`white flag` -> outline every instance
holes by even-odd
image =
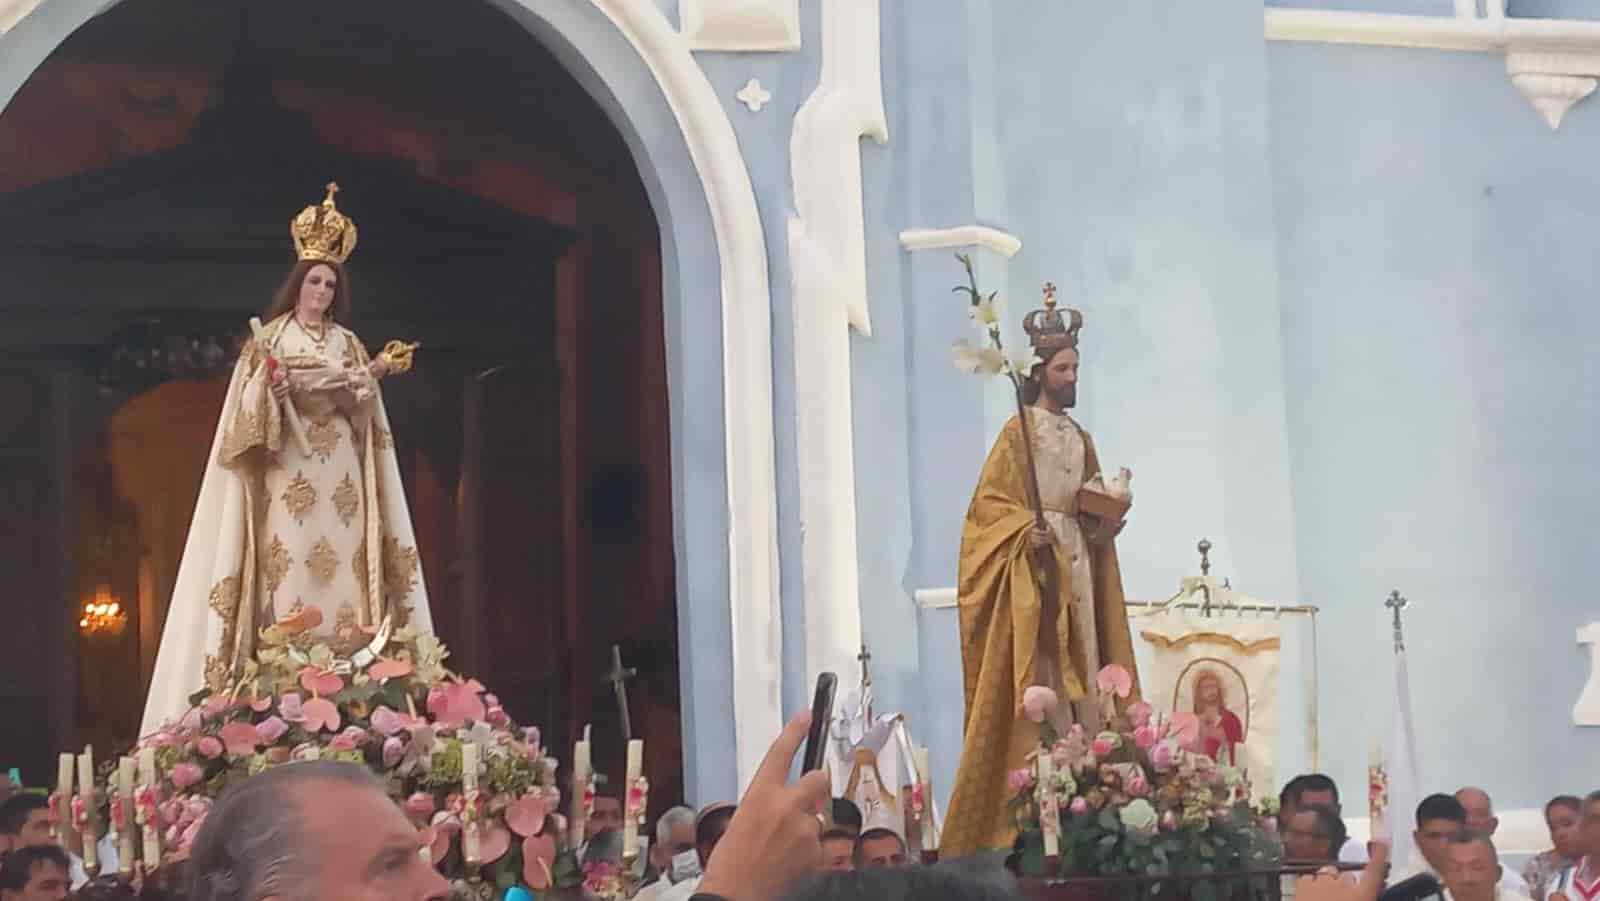
[[[1419,802],[1420,779],[1418,772],[1405,649],[1396,647],[1394,659],[1395,691],[1392,722],[1384,754],[1388,781],[1388,802],[1385,823],[1392,846],[1392,864],[1394,872],[1401,872],[1409,865],[1415,851],[1414,839],[1416,806]]]

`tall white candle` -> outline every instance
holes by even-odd
[[[480,763],[480,748],[476,743],[468,742],[462,745],[462,782],[466,808],[463,820],[463,855],[468,864],[479,862],[481,857],[479,840],[478,805],[479,796],[478,783]]]
[[[78,757],[79,795],[84,811],[84,829],[81,838],[81,856],[86,869],[93,875],[98,868],[97,849],[97,833],[95,827],[95,775],[92,746],[86,746],[83,754]]]
[[[932,808],[931,779],[928,747],[922,746],[914,749],[913,756],[919,785],[921,806],[919,820],[922,851],[935,851],[938,847],[938,838],[936,834]]]
[[[134,802],[134,790],[137,762],[133,757],[123,755],[120,759],[115,790],[117,799],[116,807],[118,814],[113,820],[113,827],[117,836],[119,871],[124,874],[131,874],[136,853],[133,822]]]
[[[644,812],[630,808],[630,801],[643,773],[642,764],[643,742],[639,738],[628,741],[626,749],[626,777],[622,787],[622,803],[624,811],[623,824],[623,856],[625,860],[635,859],[639,853],[638,840],[639,818]]]
[[[56,808],[54,812],[57,818],[56,829],[58,841],[64,847],[70,847],[70,839],[73,832],[72,801],[74,790],[76,759],[72,753],[61,753],[58,758],[58,774],[55,793]]]
[[[1043,750],[1037,757],[1038,802],[1045,857],[1059,857],[1059,809],[1056,802],[1053,784],[1053,762],[1047,750]]]
[[[590,746],[588,741],[584,739],[577,742],[574,748],[570,825],[569,844],[574,850],[583,844],[587,815],[585,800],[591,769]]]
[[[161,866],[160,822],[154,811],[154,796],[157,778],[155,751],[154,747],[144,747],[139,750],[138,763],[138,786],[136,790],[136,821],[140,827],[142,848],[141,858],[146,874]]]

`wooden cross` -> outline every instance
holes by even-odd
[[[1400,594],[1398,590],[1393,590],[1384,605],[1392,611],[1393,623],[1393,633],[1394,649],[1397,653],[1404,650],[1404,645],[1402,625],[1402,610],[1411,603]]]
[[[612,685],[619,708],[622,735],[625,743],[632,739],[631,725],[626,686],[626,682],[637,675],[637,670],[633,668],[624,668],[619,645],[613,645],[611,652],[611,668],[604,677],[603,681]]]

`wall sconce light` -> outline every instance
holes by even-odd
[[[127,617],[119,602],[114,599],[108,586],[102,585],[97,589],[94,599],[85,603],[79,623],[80,632],[86,636],[100,635],[119,636],[126,627]]]

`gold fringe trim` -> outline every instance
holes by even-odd
[[[1280,637],[1265,638],[1246,643],[1226,633],[1214,632],[1191,632],[1175,639],[1150,631],[1141,631],[1141,637],[1159,647],[1166,649],[1182,649],[1196,643],[1205,642],[1220,644],[1231,648],[1241,654],[1250,655],[1269,650],[1278,650],[1281,645]]]

